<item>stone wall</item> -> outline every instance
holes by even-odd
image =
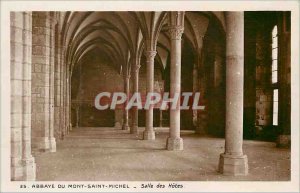
[[[256,38],[256,95],[256,126],[267,126],[272,125],[272,100],[273,102],[272,94],[273,92],[271,86],[271,63],[270,58],[271,54],[270,45],[271,45],[270,38],[270,30],[261,27],[258,31]]]
[[[284,28],[283,26],[286,21],[284,21],[283,16],[288,13],[280,12],[281,13],[272,12],[259,12],[255,13],[251,12],[246,12],[245,17],[245,41],[245,78],[244,101],[244,138],[267,140],[274,141],[280,132],[284,133],[285,132],[289,133],[290,129],[290,83],[290,39],[289,30]],[[276,24],[278,27],[278,44],[279,48],[278,63],[278,84],[272,85],[271,76],[271,67],[272,63],[271,50],[271,35],[272,29]],[[273,88],[279,88],[279,111],[278,126],[274,126],[272,121],[273,111]],[[264,18],[258,22],[257,17]]]
[[[245,17],[245,36],[246,40],[245,45],[245,67],[244,112],[244,138],[251,139],[263,139],[274,140],[274,136],[276,135],[272,126],[272,113],[273,91],[271,81],[271,66],[272,62],[271,57],[271,31],[272,27],[275,23],[274,17],[273,19],[268,19],[271,15],[264,15],[264,12],[256,13],[246,12]],[[264,20],[258,23],[256,17],[260,15]]]
[[[32,17],[31,12],[11,12],[10,19],[10,28],[11,32],[10,43],[11,58],[10,63],[11,69],[11,180],[35,180],[35,172],[36,168],[34,159],[31,154],[31,114],[32,110],[31,105],[31,71],[32,35]]]
[[[279,126],[278,132],[277,145],[279,147],[290,147],[291,145],[291,94],[292,96],[291,89],[291,12],[283,12],[279,17],[279,38],[280,36],[279,43],[280,47],[279,52],[280,61],[279,74],[279,88],[282,92],[279,92],[279,118],[278,122]],[[299,128],[294,128],[297,129]]]
[[[79,107],[79,126],[86,127],[95,127],[106,126],[113,127],[115,124],[115,114],[114,110],[97,110],[94,106],[94,101],[96,96],[101,92],[124,92],[124,85],[122,76],[118,70],[107,56],[103,52],[95,50],[88,55],[80,64],[75,67],[72,77],[72,102],[73,100],[72,108],[74,112],[71,114],[76,115],[75,110]],[[72,125],[75,126],[76,124],[76,117],[72,116]],[[122,116],[116,116],[120,125],[122,122]],[[120,110],[116,109],[118,115],[119,115]]]

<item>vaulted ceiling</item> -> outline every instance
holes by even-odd
[[[170,40],[168,32],[168,12],[63,12],[60,16],[60,28],[62,36],[61,42],[65,49],[65,53],[66,61],[70,66],[71,71],[87,54],[95,49],[97,49],[105,53],[112,61],[116,70],[124,69],[124,73],[130,73],[131,64],[130,60],[141,57],[145,45],[155,46],[158,53],[156,57],[163,68],[165,68],[170,51]],[[223,12],[186,12],[185,16],[184,37],[192,46],[196,53],[200,51],[203,45],[203,39],[206,34],[208,26],[211,22],[216,22],[221,30],[225,31],[225,24]],[[155,39],[156,44],[144,44],[151,39]]]

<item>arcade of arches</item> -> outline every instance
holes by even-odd
[[[290,78],[290,12],[11,12],[11,158],[11,180],[127,180],[136,174],[135,180],[202,180],[200,168],[209,174],[211,180],[226,179],[290,180],[290,148],[281,148],[290,146],[290,109],[291,103]],[[147,110],[139,110],[135,107],[129,110],[121,109],[99,111],[94,106],[95,96],[101,92],[124,92],[128,94],[139,92],[145,95],[153,91],[164,92],[200,92],[200,104],[205,106],[205,110],[162,110],[152,107]],[[96,168],[94,174],[103,176],[91,178],[88,172],[96,161],[106,166]],[[255,177],[261,167],[268,167],[273,173],[268,176]],[[41,174],[48,168],[48,179]],[[53,178],[50,170],[56,171]],[[75,170],[79,172],[69,177]],[[136,156],[137,161],[133,160],[132,156]],[[233,178],[240,175],[244,178]],[[81,167],[81,159],[85,166]]]

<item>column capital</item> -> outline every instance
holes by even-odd
[[[150,51],[145,50],[147,51],[144,51],[144,55],[146,56],[147,61],[149,61],[154,60],[155,56],[156,56],[157,52],[153,50],[148,50]]]
[[[169,15],[169,30],[170,36],[172,40],[181,40],[182,35],[184,30],[184,18],[185,12],[175,11],[171,11]]]
[[[184,27],[182,26],[172,26],[170,27],[169,28],[169,33],[172,40],[181,40],[182,35],[184,31]]]

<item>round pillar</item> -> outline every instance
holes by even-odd
[[[170,21],[171,25],[169,29],[171,40],[171,50],[170,73],[170,98],[174,98],[175,94],[180,95],[181,89],[181,39],[183,31],[184,12],[170,12]],[[175,109],[170,108],[170,134],[167,140],[167,150],[183,150],[183,141],[180,137],[180,96]]]
[[[244,16],[243,12],[229,12],[225,14],[226,18],[226,121],[225,144],[225,152],[220,155],[219,166],[219,171],[225,175],[248,175],[248,163],[247,156],[243,154],[242,146],[243,140],[243,96],[244,62]]]
[[[132,125],[130,129],[130,133],[133,134],[137,134],[138,132],[138,107],[134,106],[133,108],[132,106]],[[133,75],[133,93],[138,93],[138,89],[139,83],[138,81],[139,77],[139,71],[140,65],[136,65],[134,70],[132,71]]]
[[[157,52],[152,50],[148,51],[145,51],[146,61],[146,65],[147,75],[146,79],[147,95],[149,94],[147,93],[153,93],[154,87],[154,59],[155,57]],[[145,130],[143,134],[143,139],[146,140],[155,140],[155,134],[153,126],[153,105],[150,105],[149,109],[147,110],[146,111],[146,126]]]
[[[130,76],[128,75],[127,77],[126,75],[124,87],[126,95],[127,95],[127,99],[124,106],[124,119],[122,127],[122,130],[129,130],[129,123],[128,125],[129,120],[128,122],[129,117],[128,113],[128,109],[126,109],[127,103],[128,103],[129,91],[129,86]]]

